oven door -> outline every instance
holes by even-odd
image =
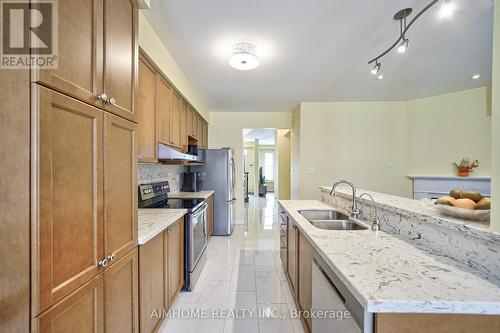
[[[189,215],[189,233],[190,237],[189,241],[190,247],[189,252],[190,254],[188,260],[188,269],[191,273],[197,264],[207,245],[206,220],[207,216],[206,215],[207,204],[206,206],[206,202],[201,208]]]

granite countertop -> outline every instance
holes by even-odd
[[[152,208],[150,209],[138,209],[138,244],[142,245],[146,243],[173,224],[187,213],[187,209],[168,209],[162,208],[156,209]]]
[[[368,312],[405,313],[457,313],[480,314],[500,314],[500,288],[474,274],[440,262],[434,257],[395,237],[380,231],[375,233],[369,229],[361,231],[332,231],[319,229],[310,224],[298,211],[302,209],[331,209],[332,207],[318,201],[305,200],[279,201],[279,202],[319,254],[339,277],[350,291],[365,308]]]
[[[176,198],[183,199],[207,199],[216,192],[212,190],[201,190],[203,191],[193,192],[173,192],[168,194],[168,197],[178,199]]]
[[[356,199],[371,204],[368,198],[359,198],[359,194],[365,192],[372,195],[378,207],[390,210],[400,214],[406,215],[412,218],[422,219],[423,218],[428,222],[433,223],[451,229],[457,229],[462,232],[471,234],[476,237],[480,237],[489,241],[500,242],[500,233],[489,229],[489,224],[484,222],[478,222],[465,220],[441,215],[439,211],[433,206],[427,206],[422,201],[388,194],[357,189],[358,198]],[[336,191],[339,195],[346,197],[352,197],[352,193],[350,189],[338,187]],[[321,186],[319,190],[330,193],[331,186]]]

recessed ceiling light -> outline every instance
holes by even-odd
[[[257,57],[257,48],[255,44],[251,42],[238,42],[233,44],[232,51],[232,55],[229,59],[229,64],[234,68],[240,70],[250,70],[254,69],[259,65],[259,61]]]
[[[441,10],[440,8],[439,14],[440,18],[444,19],[446,18],[450,18],[453,14],[453,13],[456,9],[456,5],[450,0],[445,0],[445,1],[442,5]]]
[[[477,80],[481,78],[481,75],[479,74],[474,74],[472,77],[473,80]]]
[[[377,80],[381,80],[384,79],[384,75],[379,75],[378,77],[377,75]]]

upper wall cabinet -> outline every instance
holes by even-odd
[[[136,86],[137,56],[138,49],[137,42],[137,7],[134,0],[74,0],[70,1],[59,1],[58,8],[59,13],[58,46],[58,69],[50,70],[32,69],[32,80],[93,105],[107,110],[115,114],[130,120],[136,121],[134,106],[134,90]]]
[[[109,111],[130,120],[135,121],[136,117],[134,103],[134,93],[136,86],[138,50],[137,40],[138,14],[135,0],[105,0],[104,11],[104,91],[108,98],[108,102],[104,102],[104,108]]]
[[[158,149],[157,114],[156,113],[156,75],[155,70],[144,57],[141,56],[139,62],[139,85],[137,93],[136,107],[138,124],[138,152],[139,162],[152,162],[154,163],[158,161],[157,153]]]
[[[34,69],[32,73],[32,79],[45,85],[96,106],[102,107],[102,102],[98,97],[103,91],[102,83],[103,75],[102,59],[103,49],[103,0],[72,0],[70,1],[59,1],[58,6],[59,15],[58,44],[58,69],[50,70],[46,69],[42,70]]]
[[[188,152],[188,144],[197,142],[200,148],[206,148],[208,141],[208,124],[194,109],[183,96],[180,92],[176,90],[151,62],[141,50],[138,69],[139,85],[137,95],[136,105],[138,124],[138,140],[139,162],[148,163],[157,163],[158,144],[167,145],[184,152]]]

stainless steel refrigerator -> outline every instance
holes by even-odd
[[[235,181],[236,173],[234,159],[234,155],[232,149],[226,148],[220,149],[204,149],[201,153],[204,157],[205,165],[191,169],[202,173],[202,189],[215,190],[214,201],[214,227],[213,234],[219,236],[229,235],[232,233],[234,224],[234,209],[236,200],[235,195]]]

